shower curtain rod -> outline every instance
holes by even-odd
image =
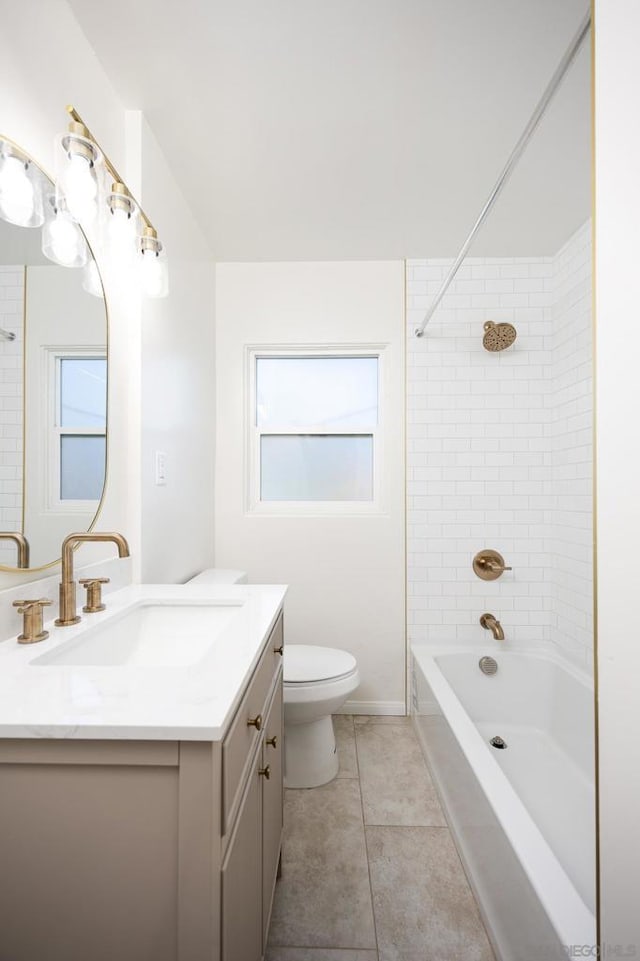
[[[462,264],[474,239],[493,207],[508,179],[538,126],[549,104],[578,53],[591,25],[591,12],[584,17],[576,34],[555,71],[523,132],[508,159],[478,218],[455,259],[439,289],[422,322],[414,331],[416,337],[422,337],[427,326]]]
[[[15,340],[15,333],[4,329],[0,328],[0,337],[9,341]]]

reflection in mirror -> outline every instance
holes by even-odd
[[[53,185],[32,161],[22,170],[14,155],[7,157],[9,141],[0,137],[0,422],[0,532],[24,535],[29,545],[29,568],[41,567],[58,559],[62,539],[73,530],[88,530],[94,522],[104,488],[106,465],[107,317],[99,276],[84,235],[81,240],[89,260],[84,272],[75,268],[81,265],[76,256],[65,259],[77,266],[63,267],[67,240],[58,225],[51,236]],[[0,537],[0,568],[19,568],[18,539]],[[39,209],[38,193],[43,197],[41,217],[30,213],[33,205]],[[53,241],[57,263],[42,252],[50,254]]]

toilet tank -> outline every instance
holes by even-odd
[[[235,570],[211,568],[204,570],[200,573],[187,581],[186,583],[191,584],[197,583],[202,584],[222,585],[223,584],[247,584],[248,580],[246,572],[239,570]]]

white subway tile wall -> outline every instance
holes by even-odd
[[[590,223],[577,233],[561,250],[554,260],[555,274],[555,294],[551,347],[554,363],[552,386],[549,397],[553,418],[550,428],[552,443],[552,475],[551,486],[554,498],[554,518],[549,547],[555,566],[554,589],[554,632],[551,640],[568,655],[580,660],[584,657],[591,668],[593,663],[593,542],[592,491],[593,480],[592,301],[592,258]]]
[[[445,260],[407,261],[408,628],[410,641],[487,644],[487,635],[478,620],[485,610],[499,617],[511,646],[556,645],[567,657],[586,668],[592,663],[591,448],[592,439],[591,342],[591,229],[586,223],[555,257],[520,259],[468,259],[421,339],[413,335],[450,264]],[[472,571],[471,559],[482,547],[499,550],[513,569],[494,582],[481,581]],[[519,333],[514,348],[490,354],[481,346],[485,321],[514,323]]]
[[[0,266],[0,327],[15,334],[15,341],[0,339],[0,449],[1,453],[0,476],[0,531],[18,531],[22,529],[23,441],[22,411],[23,407],[23,334],[24,292],[24,266]],[[0,541],[0,564],[16,566],[16,546],[9,541]]]

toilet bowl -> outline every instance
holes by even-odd
[[[319,786],[332,780],[338,772],[338,760],[331,714],[338,710],[359,685],[359,674],[356,659],[346,651],[309,645],[284,645],[284,667],[285,786],[291,788],[307,788]]]

